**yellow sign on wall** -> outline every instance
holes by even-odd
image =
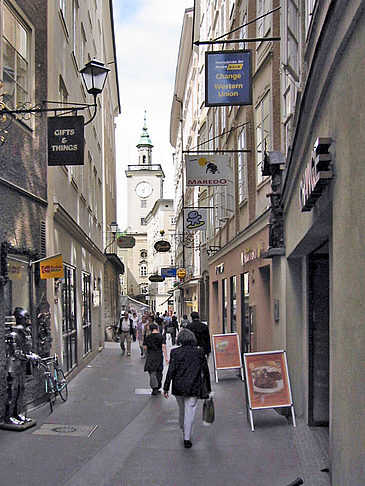
[[[40,275],[41,279],[58,278],[62,278],[64,275],[63,264],[62,253],[43,260],[40,263]]]

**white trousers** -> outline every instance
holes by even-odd
[[[183,430],[184,440],[190,440],[193,430],[194,421],[196,412],[198,397],[190,397],[176,396],[176,398],[179,410],[179,425],[181,430]]]

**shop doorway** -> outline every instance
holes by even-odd
[[[329,258],[326,245],[309,256],[308,260],[309,324],[309,425],[318,426],[327,426],[329,422]]]

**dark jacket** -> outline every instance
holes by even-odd
[[[171,349],[169,367],[163,387],[164,391],[169,391],[171,380],[172,382],[172,394],[179,396],[187,396],[200,397],[202,384],[201,370],[204,376],[209,394],[211,389],[209,370],[206,358],[203,349],[199,347],[191,345],[185,345],[177,348]]]
[[[187,324],[186,328],[192,331],[195,336],[197,341],[197,345],[203,348],[206,355],[209,355],[211,352],[211,346],[209,330],[208,326],[197,319],[194,319],[191,323]]]
[[[165,337],[159,333],[152,333],[144,338],[143,345],[147,347],[147,353],[144,371],[152,372],[155,371],[163,370],[163,352],[162,347],[166,342]]]

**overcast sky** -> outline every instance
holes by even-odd
[[[128,164],[137,164],[137,152],[136,146],[142,132],[145,109],[148,131],[153,147],[153,163],[161,164],[166,176],[164,187],[164,197],[173,198],[173,168],[172,157],[173,149],[169,142],[169,126],[176,67],[184,10],[193,6],[193,0],[113,0],[116,44],[121,108],[121,114],[117,120],[117,170],[118,214],[117,221],[121,230],[127,227],[124,192],[126,188],[125,170]]]

